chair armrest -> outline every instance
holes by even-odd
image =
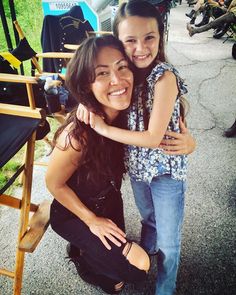
[[[27,106],[23,106],[10,104],[0,103],[0,114],[14,115],[17,116],[28,117],[40,119],[44,119],[46,118],[46,114],[45,110],[37,108],[33,109]]]
[[[36,77],[20,75],[12,74],[6,74],[0,73],[0,81],[3,82],[9,82],[18,83],[31,84],[35,84],[39,83],[37,81],[38,79]]]
[[[68,52],[46,52],[42,53],[37,53],[37,55],[36,56],[40,58],[62,58],[69,59],[73,57],[74,53]]]
[[[73,50],[77,50],[78,49],[80,45],[74,44],[64,44],[64,46],[66,49]]]
[[[111,31],[88,31],[86,32],[90,35],[95,35],[99,34],[102,35],[110,35],[114,33]]]
[[[91,34],[91,36],[96,35],[111,35],[114,33],[111,31],[87,31],[87,33],[90,37]],[[77,47],[78,49],[80,45],[76,44],[64,44],[64,46],[66,49],[73,50],[77,50]]]
[[[63,80],[65,80],[65,74],[57,73],[47,72],[44,72],[40,73],[35,73],[36,78],[37,77],[46,76],[51,76],[56,74]],[[56,86],[60,86],[62,82],[59,80],[53,80],[53,84],[54,82]]]

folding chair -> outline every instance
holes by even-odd
[[[228,28],[228,29],[226,33],[227,36],[223,43],[224,43],[230,39],[234,40],[235,42],[236,38],[236,23],[231,23]]]
[[[15,49],[9,52],[0,52],[0,56],[4,57],[4,61],[0,60],[0,72],[8,73],[17,74],[16,68],[23,62],[31,59],[33,65],[32,76],[36,75],[37,77],[44,76],[44,78],[49,75],[52,76],[58,73],[44,73],[38,61],[39,58],[45,58],[66,59],[70,59],[73,55],[73,53],[65,52],[58,52],[36,53],[30,46],[18,22],[14,21],[15,28],[19,36],[20,41]],[[47,107],[44,95],[43,82],[41,86],[34,85],[34,92],[39,92],[35,96],[36,106],[45,109],[48,116],[53,118],[57,120],[61,125],[65,120],[66,114],[65,109],[68,110],[68,108],[62,105],[60,111],[58,108],[54,113],[50,113],[50,108]],[[53,83],[57,86],[61,85],[61,84],[64,79],[64,75],[58,74],[59,80],[54,80]],[[71,105],[70,109],[72,108],[74,103],[72,98],[68,97]],[[50,141],[46,136],[45,141],[50,144]],[[23,101],[15,104],[20,104],[27,105]],[[3,61],[8,66],[2,66]],[[20,85],[16,85],[17,91]],[[4,97],[4,92],[1,98],[2,100]],[[2,93],[1,88],[1,84],[0,87],[0,93]],[[3,84],[2,88],[6,88]],[[13,89],[12,85],[9,86]]]
[[[0,188],[0,205],[3,205],[20,210],[20,216],[18,233],[14,271],[0,268],[0,274],[10,277],[14,280],[13,289],[13,294],[17,295],[21,294],[25,252],[33,252],[47,228],[49,221],[50,201],[43,201],[40,205],[31,203],[31,196],[32,178],[36,133],[37,129],[45,120],[45,110],[35,108],[35,104],[32,89],[32,85],[38,82],[32,77],[27,77],[18,75],[2,74],[0,76],[1,81],[7,81],[14,78],[19,83],[25,83],[27,86],[29,102],[29,106],[24,106],[5,104],[0,103],[0,168],[4,166],[26,143],[26,153],[25,162],[2,188]],[[17,198],[12,195],[3,194],[11,186],[15,180],[23,171],[23,180],[22,193],[21,198]],[[30,220],[30,212],[34,213]]]

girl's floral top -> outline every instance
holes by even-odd
[[[126,167],[131,177],[132,177],[139,181],[144,181],[151,182],[153,177],[165,174],[169,174],[173,178],[177,180],[186,180],[187,157],[184,155],[167,155],[163,153],[163,150],[158,148],[154,149],[140,147],[129,145],[125,145],[125,161]],[[174,108],[170,122],[168,126],[168,130],[180,132],[179,126],[180,108],[180,96],[187,93],[187,89],[175,68],[171,65],[167,63],[160,63],[154,67],[151,73],[147,78],[147,100],[143,103],[141,92],[142,87],[136,87],[134,95],[135,99],[128,111],[128,129],[135,131],[144,131],[144,108],[149,116],[153,107],[154,91],[155,84],[158,80],[167,70],[173,72],[176,76],[179,92],[177,96]]]

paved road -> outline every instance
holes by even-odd
[[[214,40],[210,31],[190,38],[185,28],[187,19],[184,14],[190,8],[184,3],[171,10],[171,23],[168,47],[169,60],[177,67],[188,85],[189,92],[188,99],[190,103],[189,128],[196,138],[198,145],[196,152],[189,159],[188,191],[186,197],[186,210],[183,234],[181,263],[178,280],[177,295],[231,295],[236,294],[236,220],[235,216],[236,194],[236,159],[235,155],[236,147],[236,138],[227,139],[222,136],[223,130],[232,124],[236,115],[236,61],[232,59],[231,54],[232,43],[228,41],[224,45],[221,40]],[[86,284],[77,276],[75,268],[64,259],[66,242],[61,239],[49,229],[33,255],[26,255],[26,259],[22,295],[64,295],[69,294],[94,295],[103,294],[99,289]],[[3,207],[0,211],[0,262],[6,267],[11,267],[13,260],[9,253],[14,249],[15,234],[14,224],[19,216]],[[138,240],[140,229],[139,216],[133,201],[129,182],[125,181],[123,188],[126,212],[128,234]],[[154,293],[156,266],[155,259],[152,259],[152,266],[148,279],[144,284],[135,286],[127,285],[122,294],[150,295]],[[33,198],[39,201],[45,198],[50,198],[45,188],[43,177],[45,172],[44,168],[35,167],[33,189]],[[11,295],[12,280],[0,276],[0,295]]]

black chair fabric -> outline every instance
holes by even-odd
[[[0,167],[4,166],[23,146],[29,139],[32,134],[38,127],[41,121],[40,119],[30,118],[10,115],[0,114]]]

